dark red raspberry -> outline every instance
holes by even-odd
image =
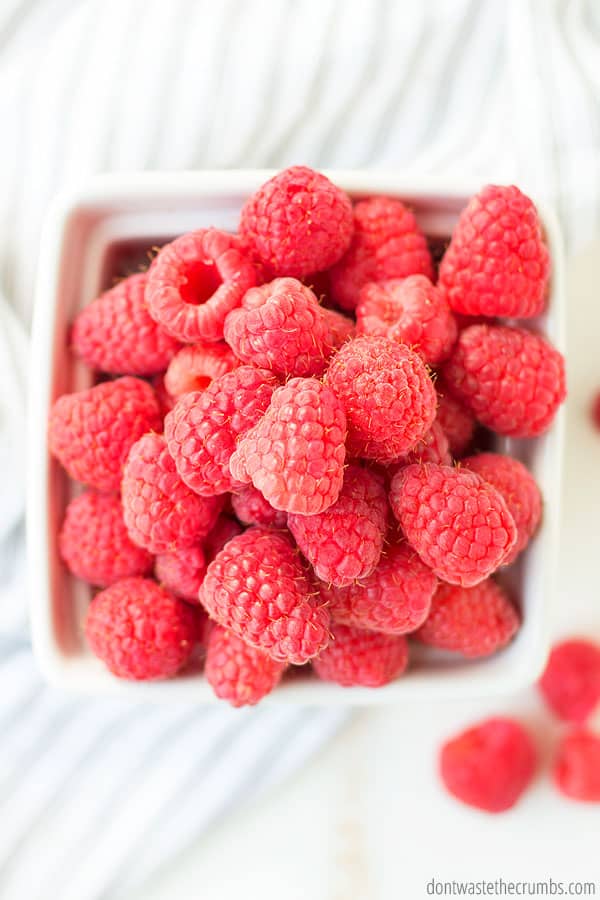
[[[386,635],[338,624],[333,627],[332,642],[313,661],[314,671],[320,679],[334,682],[344,687],[360,686],[371,687],[380,687],[394,680],[404,672],[408,663],[408,647],[405,637]]]
[[[437,423],[441,426],[448,440],[449,450],[454,458],[460,458],[470,445],[475,431],[476,421],[474,417],[460,401],[453,397],[444,385],[442,380],[438,378],[436,382],[436,389],[438,393],[438,406],[436,418]]]
[[[176,398],[185,393],[205,390],[214,379],[234,369],[239,365],[239,361],[235,356],[228,345],[223,342],[213,343],[205,343],[201,342],[184,347],[172,358],[164,377],[164,385],[167,392],[172,398]]]
[[[237,707],[256,704],[277,686],[286,668],[286,663],[275,661],[264,652],[248,645],[242,639],[218,625],[213,625],[209,635],[204,673],[216,696],[229,702],[232,706]]]
[[[570,798],[581,802],[600,803],[600,737],[584,729],[580,729],[565,736],[560,743],[553,770],[553,775],[556,786],[562,794]]]
[[[232,508],[237,518],[245,525],[252,525],[271,526],[275,528],[285,528],[287,521],[287,514],[274,508],[252,484],[239,488],[231,497]]]
[[[539,683],[540,689],[546,701],[555,714],[562,719],[582,725],[600,704],[600,648],[586,639],[570,639],[557,644],[552,650],[545,670]]]
[[[157,555],[155,561],[155,579],[175,595],[191,603],[198,603],[198,595],[206,570],[207,565],[204,552],[201,545],[197,544],[190,547]]]

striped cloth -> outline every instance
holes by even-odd
[[[335,710],[269,708],[254,710],[159,708],[112,700],[70,699],[42,685],[31,656],[27,629],[22,518],[24,421],[27,344],[40,227],[48,200],[61,185],[99,171],[217,167],[278,167],[300,162],[319,167],[385,167],[512,180],[557,205],[571,249],[598,232],[600,216],[600,5],[594,0],[437,0],[411,4],[382,0],[5,0],[0,5],[0,304],[0,766],[0,883],[4,900],[53,896],[75,900],[124,897],[202,833],[219,815],[286,776],[341,726],[346,714]]]

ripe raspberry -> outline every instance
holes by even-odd
[[[379,561],[385,536],[388,513],[386,490],[381,476],[355,465],[349,465],[345,471],[343,485],[337,501],[322,513],[310,516],[289,514],[288,526],[301,551],[311,564],[317,577],[324,582],[342,587],[370,574]]]
[[[49,423],[49,450],[58,459],[71,477],[101,491],[109,492],[118,491],[125,460],[133,444],[147,431],[162,428],[158,404],[153,390],[147,383],[139,379],[127,376],[115,380],[101,383],[89,389],[58,397],[50,412]]]
[[[206,561],[204,552],[200,544],[182,549],[156,555],[154,572],[157,581],[176,596],[191,603],[198,603],[198,595],[206,570]]]
[[[519,615],[502,588],[490,578],[479,584],[468,588],[441,583],[433,597],[430,613],[425,622],[416,634],[420,641],[433,647],[457,652],[468,658],[487,657],[507,645],[516,633],[520,625]]]
[[[555,783],[561,793],[574,800],[585,802],[600,803],[600,737],[588,731],[580,729],[565,736],[561,741],[554,766],[553,775]]]
[[[172,412],[165,419],[165,436],[180,477],[187,486],[202,496],[212,496],[235,489],[240,486],[230,474],[229,463],[239,437],[257,423],[268,407],[274,389],[279,383],[269,371],[248,366],[242,366],[217,378],[203,391],[182,395]]]
[[[421,462],[422,463],[428,462],[440,465],[452,465],[452,458],[449,449],[448,438],[436,418],[432,424],[429,430],[418,444],[403,458],[402,463],[404,465]]]
[[[207,562],[210,563],[232,538],[242,533],[243,529],[238,522],[226,515],[222,514],[212,529],[206,537],[204,541],[204,549]]]
[[[511,719],[498,717],[486,720],[468,729],[445,743],[441,749],[439,762],[441,778],[447,790],[462,803],[492,813],[504,812],[514,806],[533,780],[537,764],[537,753],[531,737],[519,723]]]
[[[273,690],[280,681],[287,664],[273,660],[264,652],[248,645],[240,638],[218,625],[213,625],[209,637],[204,672],[207,680],[218,697],[227,701],[234,707],[254,705]]]
[[[419,558],[407,543],[403,542],[389,546],[374,571],[360,582],[344,588],[330,588],[323,586],[320,591],[323,599],[328,601],[332,621],[368,630],[397,635],[413,632],[422,625],[428,615],[437,583],[435,575]]]
[[[357,306],[361,288],[368,282],[407,277],[414,274],[421,274],[433,279],[433,267],[426,240],[418,227],[413,213],[398,200],[386,197],[375,197],[358,202],[354,208],[354,235],[348,251],[330,272],[330,284],[333,298],[340,307],[351,310]]]
[[[344,345],[333,358],[326,373],[325,381],[342,402],[347,414],[349,439],[362,447],[361,455],[373,459],[393,459],[410,451],[425,435],[434,420],[436,407],[436,394],[427,370],[421,359],[407,347],[384,338],[360,336]]]
[[[285,528],[287,523],[287,514],[274,508],[253,485],[249,484],[242,487],[232,494],[231,501],[233,510],[237,518],[245,525],[252,525],[271,526],[275,528]]]
[[[125,464],[121,489],[124,518],[131,539],[137,544],[156,554],[175,551],[189,547],[202,540],[214,525],[222,505],[222,499],[217,497],[203,498],[194,493],[180,480],[163,436],[150,433],[141,437],[132,448]]]
[[[145,299],[146,273],[141,273],[130,276],[102,294],[78,314],[73,325],[71,342],[74,353],[85,361],[90,367],[115,374],[150,375],[163,371],[181,345],[164,331],[150,316]]]
[[[439,284],[453,310],[463,314],[523,318],[539,315],[544,310],[550,266],[549,253],[543,241],[542,227],[534,203],[514,186],[488,185],[472,198],[460,217],[439,269]]]
[[[447,437],[450,451],[453,457],[458,458],[466,451],[473,438],[476,422],[471,413],[455,398],[448,391],[442,381],[439,378],[436,382],[436,387],[438,394],[438,406],[436,420],[443,430]]]
[[[394,680],[404,672],[408,663],[408,646],[405,638],[401,636],[386,635],[338,624],[333,627],[332,642],[313,661],[314,671],[320,679],[334,682],[344,687],[360,686],[371,687],[380,687]]]
[[[152,680],[173,677],[189,659],[199,636],[200,618],[192,608],[149,579],[134,577],[121,580],[96,595],[88,609],[85,625],[86,638],[94,654],[100,658],[114,675],[123,678],[141,680]]]
[[[545,670],[539,682],[540,689],[547,703],[559,718],[582,725],[597,707],[600,701],[600,648],[585,639],[571,639],[557,644],[552,650]]]
[[[322,313],[329,328],[329,335],[326,350],[333,351],[338,350],[345,343],[355,337],[356,333],[356,326],[352,319],[335,310],[322,307]]]
[[[527,545],[539,525],[542,512],[542,501],[539,489],[532,475],[519,460],[494,453],[482,453],[475,456],[466,457],[462,462],[463,466],[476,473],[499,492],[504,499],[517,528],[517,540],[513,548],[504,561],[503,565],[509,565]]]
[[[535,437],[544,432],[551,424],[558,408],[566,396],[564,358],[549,342],[539,336],[521,329],[504,326],[474,325],[461,332],[452,355],[443,368],[444,379],[454,395],[468,407],[481,423],[498,433],[514,437]]]
[[[350,243],[353,227],[352,207],[349,197],[326,177],[306,167],[292,166],[269,180],[248,199],[242,209],[239,231],[242,238],[251,248],[267,269],[275,275],[301,278],[329,268],[344,254]]]
[[[205,390],[213,380],[234,369],[239,365],[239,361],[225,342],[211,343],[200,342],[183,348],[178,352],[170,362],[164,377],[165,389],[172,398],[176,398],[185,393]]]
[[[200,600],[212,618],[251,645],[266,652],[276,661],[303,664],[324,649],[329,640],[329,614],[325,608],[315,603],[312,589],[298,556],[289,540],[284,534],[263,528],[254,527],[229,541],[209,566],[200,591]]]
[[[230,460],[231,476],[240,481],[251,481],[273,507],[280,510],[307,515],[323,512],[337,500],[342,486],[345,451],[346,418],[341,404],[331,389],[313,378],[294,378],[273,392],[270,405],[262,419],[241,438]]]
[[[600,430],[600,391],[595,396],[592,405],[591,411],[592,421],[596,428]]]
[[[145,575],[152,567],[152,556],[131,542],[123,518],[120,500],[116,495],[99,494],[91,491],[80,495],[71,501],[67,507],[59,536],[60,555],[74,575],[92,584],[105,587],[127,576]]]
[[[240,251],[238,241],[233,235],[212,228],[198,230],[181,236],[163,247],[155,258],[148,272],[146,298],[152,318],[178,340],[190,343],[202,341],[215,342],[223,339],[223,327],[226,315],[239,304],[245,292],[256,284],[256,273],[253,265]]]
[[[502,563],[514,546],[517,535],[515,523],[500,493],[476,474],[465,470],[425,463],[407,466],[393,476],[390,491],[390,503],[407,539],[422,559],[442,580],[467,587],[480,583]]]

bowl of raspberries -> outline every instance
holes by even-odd
[[[204,702],[215,696],[240,707],[268,697],[285,702],[369,703],[409,698],[496,694],[534,680],[544,662],[558,542],[564,361],[561,354],[563,301],[560,244],[555,219],[514,186],[449,184],[440,177],[419,182],[387,172],[318,172],[298,165],[280,172],[246,171],[101,176],[55,202],[42,249],[34,328],[28,519],[34,646],[44,675],[64,687],[90,692],[129,691],[138,696]]]

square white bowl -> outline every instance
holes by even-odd
[[[208,702],[216,699],[201,674],[188,674],[166,682],[138,683],[115,679],[87,649],[81,627],[92,590],[69,574],[58,556],[57,537],[65,506],[78,489],[48,452],[46,426],[49,408],[59,394],[91,386],[92,373],[70,355],[67,345],[68,327],[75,314],[107,286],[117,257],[131,247],[158,245],[185,231],[210,226],[235,230],[243,200],[273,173],[261,170],[102,175],[58,198],[49,215],[42,243],[34,318],[29,413],[28,508],[27,512],[31,610],[34,650],[43,674],[52,683],[66,689],[92,694],[114,692],[145,700],[150,698],[171,702]],[[539,439],[515,441],[498,438],[497,447],[522,459],[529,466],[544,495],[544,517],[535,540],[505,576],[522,608],[524,623],[512,645],[489,659],[470,661],[414,646],[409,674],[381,689],[346,688],[300,676],[282,684],[267,700],[274,702],[312,704],[376,704],[415,699],[502,695],[532,682],[543,666],[548,646],[547,626],[556,586],[556,564],[559,548],[563,415],[561,410],[549,432]],[[326,173],[355,198],[381,193],[398,197],[412,206],[422,229],[432,238],[448,238],[460,211],[483,182],[458,183],[437,177],[414,179],[390,172],[337,171]],[[547,313],[533,324],[562,350],[564,305],[562,249],[557,220],[551,211],[538,204],[552,258],[552,281]]]

